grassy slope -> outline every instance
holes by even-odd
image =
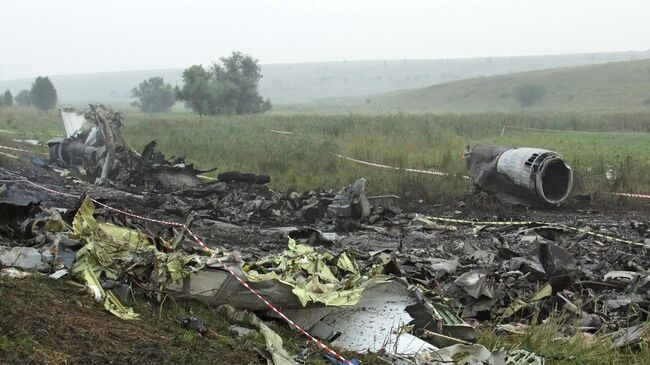
[[[494,111],[507,112],[520,111],[522,108],[512,95],[517,86],[528,83],[542,85],[547,92],[542,100],[528,109],[535,110],[578,111],[650,111],[650,60],[639,60],[595,65],[542,70],[472,79],[441,84],[419,89],[380,94],[351,100],[342,99],[321,105],[321,107],[346,107],[355,110],[451,111],[476,112]]]
[[[323,98],[342,97],[350,97],[423,87],[434,84],[470,78],[548,68],[591,64],[634,59],[650,58],[650,51],[533,56],[517,57],[492,57],[465,59],[389,60],[346,61],[284,64],[262,64],[263,77],[259,85],[261,94],[271,99],[275,105],[308,102]],[[58,91],[60,102],[69,104],[81,101],[99,101],[108,103],[131,102],[130,90],[143,80],[156,75],[161,76],[168,82],[180,85],[182,69],[126,71],[73,75],[49,75]],[[0,81],[0,90],[10,89],[15,96],[21,89],[29,88],[34,78]]]

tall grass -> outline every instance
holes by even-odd
[[[161,150],[168,155],[184,156],[202,169],[217,167],[217,172],[239,170],[272,175],[272,186],[284,190],[335,189],[363,176],[369,178],[372,193],[394,193],[415,198],[427,198],[465,194],[468,190],[468,182],[458,177],[466,173],[461,154],[466,145],[485,143],[548,148],[560,152],[574,169],[577,177],[576,193],[612,191],[650,192],[650,149],[650,113],[588,114],[584,113],[454,114],[388,114],[370,115],[348,114],[274,114],[242,116],[199,117],[190,113],[146,114],[126,110],[124,135],[137,150],[155,138]],[[43,114],[30,109],[2,108],[0,112],[0,129],[18,131],[9,138],[38,138],[42,140],[64,133],[56,113]],[[429,168],[452,173],[450,177],[429,176],[365,166],[335,158],[337,153],[363,160],[399,167]],[[508,129],[502,134],[503,125],[566,130],[563,134]],[[270,129],[293,132],[291,136],[269,133]],[[573,131],[591,131],[603,133],[573,133]]]

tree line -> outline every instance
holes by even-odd
[[[15,104],[28,107],[32,106],[42,111],[46,112],[56,106],[58,98],[56,90],[47,76],[43,77],[39,76],[35,80],[29,90],[26,89],[22,90],[14,97],[9,89],[5,91],[1,100],[0,106],[12,107]]]
[[[181,101],[190,109],[199,115],[242,114],[260,113],[271,109],[271,103],[269,99],[264,100],[258,93],[258,83],[262,76],[259,61],[251,56],[238,52],[233,52],[231,56],[222,58],[206,67],[202,65],[193,65],[183,71],[182,75],[183,85],[173,87],[161,77],[155,76],[143,81],[131,90],[131,96],[139,99],[131,104],[145,112],[164,112],[169,111],[176,101]],[[45,112],[55,107],[58,99],[56,90],[48,77],[38,77],[34,82],[30,90],[22,90],[14,97],[8,89],[0,99],[0,105],[9,106],[16,104],[20,106],[32,106]]]
[[[138,107],[144,112],[164,112],[170,110],[176,101],[182,101],[186,106],[199,115],[242,114],[260,113],[268,110],[272,107],[269,99],[264,100],[258,93],[258,83],[262,76],[258,60],[249,55],[245,55],[240,52],[233,52],[231,56],[222,58],[208,67],[201,65],[193,65],[182,72],[183,85],[174,87],[164,81],[162,77],[155,76],[143,81],[131,91],[132,96],[139,99],[131,105]]]

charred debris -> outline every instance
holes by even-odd
[[[586,213],[563,217],[562,224],[540,222],[539,217],[510,217],[511,222],[489,224],[498,218],[465,210],[464,205],[432,208],[445,219],[399,209],[397,195],[367,196],[368,181],[363,178],[337,191],[279,192],[264,185],[270,178],[251,174],[223,173],[218,180],[199,184],[198,171],[178,159],[167,161],[149,145],[138,155],[121,137],[122,116],[103,106],[94,106],[82,117],[62,113],[69,137],[48,142],[53,163],[83,173],[92,180],[60,175],[61,170],[35,169],[29,172],[30,181],[69,195],[60,196],[18,181],[0,184],[0,263],[3,280],[16,280],[25,275],[49,275],[52,279],[70,278],[84,284],[90,295],[121,320],[137,320],[139,316],[130,306],[134,300],[160,301],[168,294],[207,303],[232,322],[231,336],[257,331],[265,338],[268,348],[258,351],[270,365],[299,364],[298,354],[288,352],[267,322],[280,320],[274,311],[236,281],[233,272],[300,326],[336,348],[359,352],[379,352],[386,363],[428,365],[455,362],[467,364],[543,364],[545,355],[522,350],[489,349],[476,343],[479,327],[518,336],[544,320],[561,315],[567,318],[556,340],[562,342],[580,334],[611,348],[634,346],[645,337],[650,306],[649,232],[647,219],[631,214],[617,220],[605,215]],[[556,153],[546,150],[476,146],[467,157],[471,177],[478,188],[509,200],[533,199],[555,204],[564,200],[571,190],[572,172]],[[140,220],[106,208],[98,202],[157,219],[184,223],[210,247],[206,253],[183,227],[171,227]],[[202,319],[189,315],[177,318],[179,325],[202,334],[209,331]],[[28,174],[24,172],[0,168],[0,180],[19,180]],[[638,244],[631,245],[606,239],[610,236],[626,237]],[[151,187],[125,191],[130,186]],[[570,224],[581,231],[565,228]],[[526,166],[519,172],[513,166]]]
[[[64,168],[72,169],[78,174],[86,177],[88,181],[101,185],[111,184],[117,186],[149,186],[171,188],[200,185],[201,181],[196,175],[201,173],[181,158],[175,158],[168,160],[159,152],[155,150],[156,142],[152,141],[147,144],[141,154],[135,151],[122,136],[123,115],[102,104],[91,104],[85,112],[77,113],[73,108],[61,108],[60,113],[67,134],[67,138],[53,138],[47,142],[51,163]]]

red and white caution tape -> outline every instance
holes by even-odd
[[[0,144],[0,148],[13,151],[28,153],[33,153],[32,151],[24,149],[17,148],[5,146],[1,146]]]
[[[321,341],[310,334],[304,329],[285,315],[274,305],[255,290],[221,260],[205,243],[184,224],[176,222],[160,220],[150,218],[135,214],[116,208],[112,207],[93,198],[89,197],[93,202],[105,208],[130,217],[163,225],[167,225],[184,228],[205,253],[206,252],[216,259],[223,269],[236,279],[238,283],[253,294],[265,304],[268,308],[279,316],[284,320],[293,328],[306,337],[319,348],[335,357],[346,364],[353,365],[351,362]],[[78,198],[78,196],[73,194],[57,191],[35,183],[25,179],[17,179],[13,180],[0,180],[0,182],[22,183],[26,183],[43,190],[57,195],[69,197]]]
[[[630,197],[642,198],[646,199],[650,199],[650,195],[645,194],[629,193],[609,193],[613,195],[614,195]]]
[[[502,131],[501,136],[503,136],[506,129],[515,129],[528,131],[541,132],[546,132],[569,133],[594,134],[635,134],[639,135],[648,134],[647,132],[643,132],[621,131],[620,132],[614,131],[589,131],[567,130],[548,129],[536,128],[524,127],[512,126],[508,126],[504,125]]]
[[[375,163],[356,159],[338,154],[335,154],[336,157],[349,161],[369,166],[387,169],[398,170],[416,173],[440,176],[455,176],[451,174],[438,171],[424,170],[420,169],[396,167],[392,166]],[[464,179],[471,179],[467,176],[463,176]]]

